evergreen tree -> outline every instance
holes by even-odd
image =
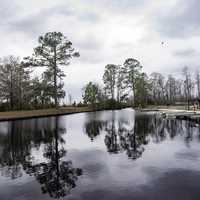
[[[83,97],[84,103],[89,104],[90,104],[94,107],[95,104],[99,102],[100,92],[101,91],[98,85],[94,83],[90,82],[85,86],[86,87],[82,90],[84,90]]]
[[[139,61],[135,59],[131,58],[127,58],[129,59],[126,59],[123,65],[122,70],[123,68],[124,78],[124,83],[128,89],[129,87],[132,92],[133,98],[132,104],[134,105],[135,100],[136,84],[138,78],[139,78],[141,71],[142,67]]]
[[[112,100],[116,99],[115,98],[115,92],[117,75],[118,70],[118,66],[113,64],[109,64],[105,66],[105,71],[103,76],[103,80],[105,87],[106,92],[107,90],[107,94],[109,94],[110,95]]]
[[[61,32],[49,32],[44,35],[45,36],[40,36],[38,40],[39,44],[34,50],[32,57],[30,57],[24,58],[29,61],[28,62],[29,65],[38,66],[46,66],[47,68],[45,72],[47,77],[48,77],[49,82],[53,87],[52,96],[54,99],[55,106],[58,107],[58,100],[60,96],[60,91],[63,87],[63,83],[58,83],[58,79],[62,80],[65,75],[63,71],[60,67],[63,66],[67,65],[71,62],[69,62],[72,57],[78,57],[79,53],[75,51],[73,47],[72,46],[72,42],[67,39]]]

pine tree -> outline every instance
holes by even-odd
[[[65,75],[63,71],[62,71],[60,67],[63,66],[69,65],[70,62],[69,62],[72,57],[78,57],[79,53],[75,51],[73,47],[72,46],[72,42],[67,39],[61,32],[49,32],[44,35],[45,36],[40,36],[39,39],[39,44],[34,50],[32,57],[30,57],[24,58],[29,62],[26,62],[30,65],[37,66],[46,66],[47,68],[45,72],[53,88],[53,92],[52,96],[54,99],[55,107],[58,107],[58,101],[59,97],[64,95],[60,95],[60,89],[61,91],[63,87],[63,83],[58,83],[58,79],[62,80]]]

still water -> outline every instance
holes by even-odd
[[[164,119],[155,113],[137,113],[131,109],[125,109],[117,111],[104,111],[100,112],[76,114],[65,116],[33,119],[4,122],[0,122],[0,200],[45,200],[56,199],[79,200],[140,200],[144,199],[157,200],[163,199],[178,200],[200,200],[200,125],[188,121],[171,119]]]

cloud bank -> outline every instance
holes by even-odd
[[[2,0],[0,8],[0,35],[1,41],[0,56],[5,56],[11,54],[23,57],[31,54],[34,48],[37,44],[38,36],[50,31],[61,31],[72,41],[73,45],[80,53],[80,58],[72,60],[71,65],[64,68],[67,75],[65,79],[67,92],[72,94],[73,98],[80,100],[82,87],[89,81],[101,82],[102,77],[105,65],[109,63],[122,64],[127,57],[134,57],[140,61],[148,73],[155,71],[161,72],[165,74],[175,74],[181,72],[181,68],[186,65],[194,69],[198,64],[198,60],[200,37],[200,28],[199,24],[200,18],[200,2],[197,0],[170,0],[166,1],[160,0],[156,1],[152,0],[123,0],[125,1],[118,0],[114,1],[110,0],[76,0],[56,0],[58,1],[48,0],[41,1],[37,0],[21,1],[14,0],[10,1],[6,0]]]

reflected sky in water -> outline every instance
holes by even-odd
[[[107,199],[111,200],[126,199],[197,199],[200,195],[199,185],[200,181],[200,126],[190,121],[171,119],[164,119],[155,113],[137,113],[131,109],[126,109],[122,110],[75,114],[66,116],[32,119],[4,122],[0,122],[0,200],[9,200],[62,199],[80,200],[85,199],[90,200]]]

